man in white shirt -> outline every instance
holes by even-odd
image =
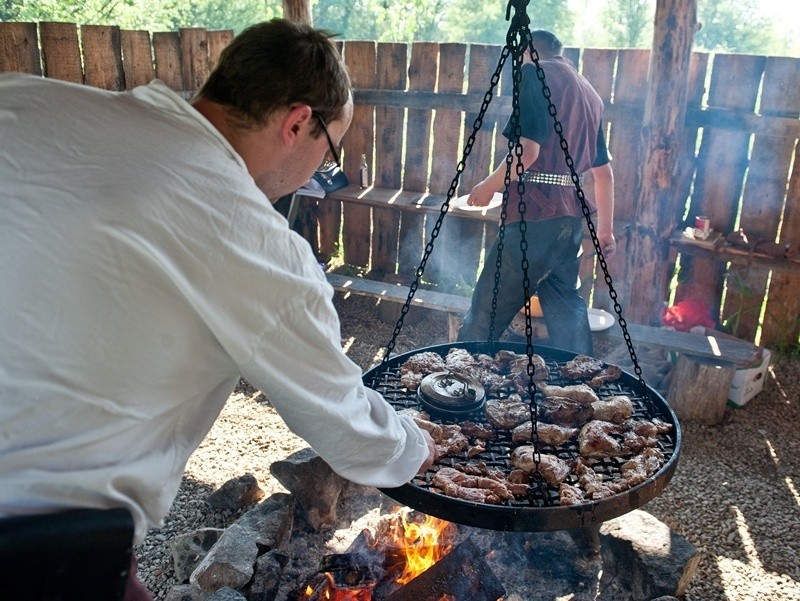
[[[341,476],[364,485],[399,487],[433,462],[433,442],[409,418],[399,416],[377,392],[363,387],[360,368],[344,355],[331,290],[307,242],[292,231],[270,203],[304,184],[349,128],[353,107],[349,77],[327,33],[280,19],[246,29],[229,46],[195,100],[190,104],[158,81],[122,94],[20,74],[0,75],[0,392],[0,517],[42,514],[77,508],[127,508],[135,519],[135,542],[161,523],[177,491],[187,459],[206,435],[241,375],[264,392],[290,428],[305,439]]]

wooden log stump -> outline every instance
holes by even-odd
[[[723,419],[727,404],[727,398],[735,372],[735,365],[684,354],[680,354],[672,374],[667,394],[667,400],[679,419],[711,425],[719,423]]]

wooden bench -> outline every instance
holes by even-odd
[[[409,287],[357,277],[333,273],[328,273],[327,278],[329,283],[340,292],[356,294],[394,303],[404,304],[408,297]],[[410,307],[418,307],[446,312],[448,317],[448,325],[449,341],[455,341],[461,322],[461,317],[469,308],[471,299],[465,296],[450,294],[420,288],[416,291]]]

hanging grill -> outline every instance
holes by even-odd
[[[443,495],[433,484],[433,478],[441,469],[480,463],[507,476],[512,471],[511,451],[519,445],[512,440],[511,432],[498,430],[497,437],[486,442],[485,449],[474,457],[468,452],[441,457],[432,468],[401,487],[383,490],[388,496],[410,507],[446,520],[477,527],[508,531],[545,531],[588,527],[616,517],[641,506],[662,492],[676,470],[681,443],[680,424],[664,398],[645,383],[581,185],[581,176],[577,173],[532,40],[526,8],[530,0],[509,0],[505,17],[511,22],[502,53],[452,181],[422,257],[381,364],[367,372],[363,378],[365,385],[380,392],[397,411],[426,410],[434,423],[474,422],[480,425],[489,425],[482,410],[485,401],[506,399],[512,391],[489,392],[470,379],[450,373],[431,374],[418,391],[411,391],[401,381],[400,368],[412,355],[426,351],[436,352],[443,357],[453,348],[493,356],[504,349],[527,357],[527,397],[530,407],[533,453],[536,474],[544,451],[572,464],[581,457],[576,439],[552,448],[539,443],[537,429],[541,393],[536,390],[531,305],[525,302],[525,343],[496,342],[494,322],[512,168],[515,159],[516,191],[519,202],[522,266],[522,298],[529,299],[532,293],[528,270],[524,191],[525,185],[520,142],[509,141],[500,222],[492,316],[487,342],[454,343],[420,349],[392,358],[392,353],[452,199],[506,61],[512,55],[513,91],[511,124],[519,141],[520,135],[519,91],[523,51],[530,51],[566,162],[594,247],[632,362],[634,375],[623,371],[620,379],[603,384],[598,393],[601,399],[616,395],[629,396],[633,406],[632,420],[658,420],[669,425],[671,431],[658,435],[657,448],[663,456],[663,462],[657,470],[638,484],[615,494],[574,504],[561,505],[559,490],[538,478],[527,489],[527,495],[497,504],[480,503]],[[549,370],[548,385],[567,385],[576,383],[560,376],[559,366],[575,358],[575,353],[547,347],[536,347],[536,354],[545,360]],[[604,481],[614,481],[620,477],[622,466],[629,457],[605,457],[591,460],[591,467]],[[572,471],[565,482],[574,486],[579,483],[577,475]]]
[[[417,510],[449,521],[477,527],[508,531],[544,531],[587,527],[618,516],[642,505],[662,492],[675,471],[681,440],[677,418],[664,399],[651,389],[642,390],[639,379],[624,371],[618,380],[604,384],[597,393],[602,398],[623,394],[630,397],[634,408],[632,419],[658,419],[672,426],[671,432],[659,436],[658,448],[664,455],[664,463],[658,471],[642,483],[616,495],[578,505],[559,506],[558,488],[530,486],[528,496],[498,505],[473,502],[446,496],[435,490],[431,480],[441,468],[482,463],[506,475],[511,472],[510,451],[519,445],[511,441],[511,432],[498,429],[496,438],[487,442],[484,452],[471,458],[466,451],[440,458],[433,467],[401,487],[382,490],[391,498]],[[492,356],[500,350],[525,353],[525,343],[467,342],[433,346],[400,355],[366,372],[363,379],[366,385],[380,392],[396,410],[426,410],[417,393],[406,388],[400,381],[400,368],[413,354],[429,351],[445,356],[451,348],[462,348],[473,354],[483,353]],[[544,347],[537,347],[537,353],[545,359],[550,372],[549,385],[568,385],[576,382],[560,375],[559,366],[575,357],[575,353]],[[621,466],[628,458],[609,457],[595,461],[591,467],[608,481],[619,477]],[[567,461],[574,461],[579,455],[577,439],[555,447],[542,446],[542,451],[554,454]],[[459,415],[456,419],[431,417],[436,424],[469,421],[490,427],[481,408]],[[510,391],[487,393],[486,400],[507,398]],[[577,477],[573,472],[565,482],[576,485]]]

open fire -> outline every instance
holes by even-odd
[[[482,559],[475,545],[462,543],[453,550],[458,528],[453,523],[404,508],[381,521],[374,531],[362,530],[344,554],[325,555],[320,563],[319,571],[309,577],[295,596],[296,601],[400,601],[406,599],[417,601],[466,601],[485,597],[475,594],[477,589],[490,590],[488,599],[494,601],[503,595],[504,591]]]

